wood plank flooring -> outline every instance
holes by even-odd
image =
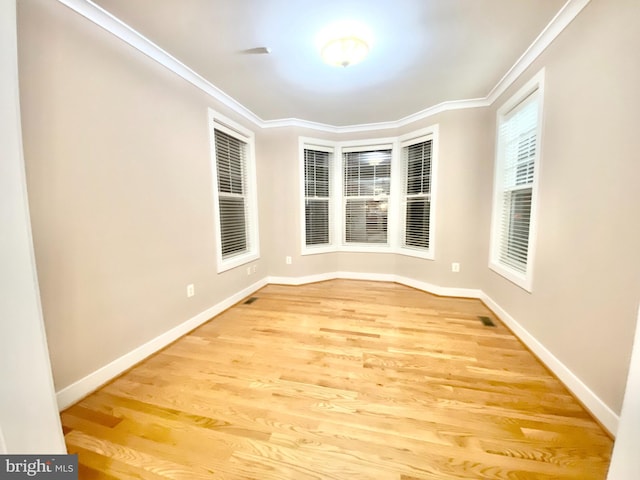
[[[250,304],[238,304],[62,413],[68,451],[79,454],[81,480],[97,479],[420,480],[487,479],[605,479],[613,441],[565,389],[478,300],[436,297],[398,284],[340,280],[300,286],[269,285],[253,295],[259,299]],[[477,316],[489,316],[497,326],[484,326]]]

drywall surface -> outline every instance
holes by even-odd
[[[246,288],[263,272],[258,260],[256,274],[248,275],[242,266],[218,275],[216,266],[208,107],[232,118],[233,113],[214,103],[212,99],[171,72],[58,2],[32,0],[18,4],[19,60],[26,167],[36,256],[56,388],[62,389]],[[195,284],[195,297],[187,298],[186,285]]]
[[[0,313],[0,453],[23,454],[59,454],[66,453],[55,397],[41,310],[31,235],[22,149],[18,87],[15,1],[0,2],[0,110],[0,226]]]
[[[591,2],[509,91],[492,106],[493,114],[526,81],[542,68],[546,69],[539,193],[538,237],[533,276],[533,293],[528,293],[488,269],[480,287],[509,313],[616,413],[620,413],[631,352],[640,279],[640,191],[637,187],[640,165],[637,159],[637,128],[640,123],[640,111],[634,106],[640,104],[640,63],[638,59],[640,4],[632,0],[612,2],[597,0]],[[491,190],[479,205],[478,214],[490,224]],[[477,179],[484,185],[491,185],[493,158],[489,158],[485,174]],[[488,249],[488,235],[481,235],[482,240]]]

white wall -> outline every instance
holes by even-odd
[[[16,0],[0,1],[0,122],[0,229],[0,397],[0,450],[9,453],[59,454],[66,453],[55,397],[41,310],[31,235],[22,149],[18,92],[16,23]]]
[[[636,479],[640,478],[640,457],[637,452],[640,444],[640,317],[640,307],[638,313],[638,319],[636,327],[635,338],[626,390],[620,420],[620,424],[617,434],[608,476],[608,480],[617,480]]]

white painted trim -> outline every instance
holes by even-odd
[[[468,298],[480,298],[482,294],[482,291],[478,289],[456,288],[452,287],[444,287],[417,280],[407,277],[399,276],[395,276],[395,282],[436,295],[441,296]]]
[[[370,281],[382,281],[395,282],[395,275],[391,274],[378,274],[370,273],[348,272],[328,272],[326,273],[300,277],[284,277],[272,276],[267,278],[268,284],[291,285],[301,285],[337,279],[365,280]]]
[[[540,171],[543,161],[544,140],[543,135],[544,111],[545,68],[542,68],[498,109],[496,115],[496,122],[494,172],[490,234],[489,268],[521,288],[531,293],[533,289],[533,280],[537,242],[538,208],[539,185]],[[532,184],[532,201],[529,226],[528,249],[526,268],[524,273],[519,272],[500,260],[500,250],[502,237],[501,222],[503,215],[503,193],[505,189],[503,182],[503,175],[505,164],[504,144],[501,140],[501,128],[503,120],[513,111],[532,98],[535,93],[538,99],[538,112],[536,129],[537,141],[534,163],[534,170]]]
[[[299,232],[301,255],[309,255],[332,252],[336,251],[336,246],[338,242],[338,233],[335,227],[336,216],[339,211],[335,209],[336,200],[337,178],[335,174],[336,150],[338,150],[336,142],[313,138],[300,136],[298,139],[298,184],[299,188],[298,197],[300,199],[299,208],[300,227]],[[329,187],[328,210],[329,243],[318,246],[306,246],[306,201],[305,178],[305,149],[321,151],[325,152],[329,154]]]
[[[333,133],[351,133],[399,128],[442,112],[460,109],[484,107],[492,104],[533,62],[541,54],[584,8],[591,0],[569,0],[491,91],[484,98],[466,99],[443,102],[397,120],[377,123],[337,126],[295,118],[264,120],[154,43],[90,0],[57,0],[66,6],[122,40],[175,73],[210,96],[261,128],[298,127]]]
[[[398,162],[399,166],[395,186],[401,192],[397,196],[400,227],[396,230],[400,236],[396,240],[396,251],[400,254],[430,260],[435,260],[438,219],[437,221],[438,207],[438,191],[439,182],[438,178],[439,162],[439,124],[435,124],[428,127],[398,137]],[[429,248],[413,248],[404,246],[406,233],[407,183],[407,164],[404,154],[404,149],[410,146],[428,140],[432,140],[431,164],[430,213]]]
[[[293,285],[300,285],[336,279],[365,280],[370,281],[393,282],[398,283],[430,293],[441,296],[459,297],[468,298],[481,298],[483,294],[481,290],[475,289],[470,289],[446,287],[439,286],[402,276],[391,274],[368,273],[358,272],[329,272],[327,273],[301,277],[276,277],[274,276],[266,278],[269,284]]]
[[[496,85],[485,98],[489,104],[493,104],[517,79],[555,39],[577,16],[591,0],[568,0],[567,2],[528,48]]]
[[[165,67],[221,103],[260,127],[263,122],[258,116],[177,59],[147,38],[90,0],[58,0],[58,1],[128,44]]]
[[[639,305],[633,345],[631,355],[629,371],[627,380],[621,414],[607,479],[613,480],[640,479],[640,458],[637,453],[640,440],[640,389],[640,305]]]
[[[618,429],[619,416],[612,410],[560,360],[556,357],[505,310],[484,292],[480,298],[512,331],[564,384],[585,406],[602,424],[613,436]]]
[[[140,346],[57,392],[58,409],[63,410],[72,405],[138,363],[214,317],[267,284],[267,279],[263,278],[251,285],[177,326]]]
[[[208,113],[208,125],[210,144],[210,159],[212,186],[214,218],[214,231],[217,245],[216,254],[217,272],[220,273],[260,259],[257,177],[255,150],[255,136],[252,131],[209,108]],[[241,141],[246,145],[245,178],[247,183],[244,187],[245,191],[245,197],[247,214],[246,232],[248,249],[244,253],[227,258],[222,258],[222,234],[221,229],[218,181],[217,161],[214,130],[219,130]]]

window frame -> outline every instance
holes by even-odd
[[[337,143],[338,149],[336,167],[336,172],[339,177],[339,183],[336,191],[340,212],[335,223],[339,235],[338,250],[349,252],[384,253],[393,253],[396,247],[393,232],[397,232],[397,214],[396,188],[394,184],[394,171],[397,167],[398,158],[397,138],[391,137],[384,138],[344,141]],[[388,195],[387,218],[387,241],[383,243],[370,243],[346,242],[346,213],[347,196],[345,195],[344,158],[343,154],[350,152],[363,152],[377,150],[391,150],[390,181],[390,190]]]
[[[216,261],[218,274],[256,260],[260,258],[256,171],[255,152],[255,137],[253,132],[209,108],[208,113],[208,126],[210,141],[210,159],[212,186],[214,229],[216,244]],[[245,227],[247,247],[246,252],[226,257],[222,256],[222,232],[220,212],[220,195],[218,183],[217,158],[215,135],[216,129],[244,143],[246,147],[244,168],[246,172],[244,176],[246,183],[243,187],[245,202]]]
[[[431,260],[435,260],[437,197],[437,179],[439,148],[439,125],[435,124],[400,136],[358,140],[334,141],[300,136],[299,141],[299,215],[301,255],[337,252],[391,253]],[[387,232],[387,243],[345,243],[345,217],[346,199],[344,195],[344,172],[343,151],[370,151],[391,148],[391,177],[388,201]],[[403,208],[403,194],[404,184],[401,154],[403,146],[422,141],[432,139],[431,178],[431,205],[429,250],[402,247],[406,220]],[[331,205],[329,211],[330,244],[318,247],[306,246],[305,194],[305,159],[304,152],[305,148],[322,150],[326,149],[332,152],[330,199]]]
[[[335,173],[336,150],[337,150],[335,142],[306,137],[299,137],[299,156],[300,160],[299,177],[299,183],[301,203],[300,207],[301,255],[307,255],[334,252],[336,249],[336,237],[337,233],[335,224],[336,212],[336,207],[335,194],[337,182]],[[305,157],[305,150],[323,151],[329,153],[329,202],[328,217],[329,243],[315,246],[306,244],[306,198]]]
[[[398,180],[400,184],[401,198],[400,221],[402,226],[398,231],[398,252],[404,255],[431,260],[435,259],[436,246],[438,183],[437,179],[439,151],[439,125],[436,124],[399,137],[400,173]],[[405,160],[404,149],[430,140],[432,141],[430,162],[431,166],[429,199],[430,203],[429,228],[429,247],[425,248],[405,245],[406,232],[407,228],[406,220],[407,192],[407,165]]]
[[[489,260],[489,268],[521,288],[531,293],[533,289],[533,273],[535,262],[538,223],[539,185],[539,180],[542,161],[543,140],[544,82],[544,68],[532,78],[512,96],[496,111],[496,131],[492,215]],[[533,173],[531,185],[531,205],[527,245],[527,258],[524,273],[500,260],[500,253],[503,237],[501,228],[504,203],[503,196],[508,187],[504,185],[503,178],[506,158],[503,138],[500,131],[505,119],[517,113],[518,109],[525,106],[533,94],[537,97],[536,142],[536,149],[533,162]]]

